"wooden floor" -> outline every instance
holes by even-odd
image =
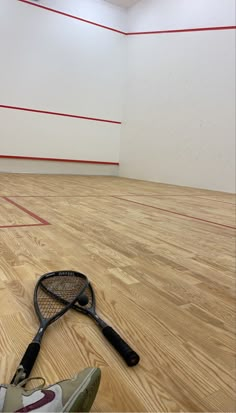
[[[0,180],[0,382],[9,382],[25,348],[35,333],[38,324],[32,305],[32,295],[36,279],[44,273],[55,270],[72,269],[86,273],[94,284],[98,299],[98,312],[120,332],[141,355],[141,364],[134,368],[127,368],[109,345],[91,320],[72,311],[48,330],[43,340],[42,351],[32,375],[44,375],[48,383],[69,377],[87,366],[99,366],[103,370],[100,390],[93,408],[93,412],[235,412],[235,325],[235,221],[234,196],[230,194],[109,177],[49,176],[1,174]]]

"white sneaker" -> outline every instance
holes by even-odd
[[[99,368],[87,368],[72,379],[62,381],[42,389],[38,388],[28,391],[23,388],[26,382],[34,379],[28,379],[16,385],[4,385],[0,386],[0,412],[22,413],[37,412],[45,413],[48,412],[54,413],[59,412],[63,413],[68,412],[89,412],[95,399],[99,387],[101,376],[101,372]]]

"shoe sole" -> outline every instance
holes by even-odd
[[[99,386],[101,377],[101,373],[100,369],[95,368],[89,373],[84,380],[73,394],[66,404],[63,409],[63,413],[89,412],[95,399]]]

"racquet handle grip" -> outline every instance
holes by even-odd
[[[30,343],[24,355],[16,372],[11,382],[11,384],[13,384],[17,385],[18,383],[26,378],[28,378],[30,374],[37,357],[40,350],[40,344],[37,342],[34,342]]]
[[[127,365],[131,367],[137,365],[139,362],[140,358],[138,354],[125,342],[113,328],[109,326],[105,326],[102,331],[104,335],[107,339],[119,353],[125,361]]]

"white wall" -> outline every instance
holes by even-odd
[[[193,28],[219,26],[224,26],[235,25],[235,0],[142,0],[129,10],[128,21],[128,31],[132,32],[160,30]]]
[[[221,31],[209,31],[128,36],[128,74],[126,88],[125,120],[122,131],[120,162],[120,174],[127,177],[234,192],[235,188],[235,30],[223,30]],[[235,0],[143,0],[129,11],[129,31],[147,31],[235,25]]]
[[[51,8],[56,9],[69,14],[103,25],[125,32],[127,31],[128,19],[128,15],[126,11],[122,8],[106,2],[106,1],[101,0],[40,0],[39,4]]]
[[[117,121],[122,121],[122,111],[125,73],[124,69],[125,37],[121,34],[51,12],[14,0],[0,0],[0,105],[8,105]],[[0,108],[0,155],[10,155],[63,158],[113,162],[119,162],[120,125],[115,124],[26,112]],[[101,0],[43,0],[39,4],[108,26],[114,27],[120,30],[126,30],[126,11]],[[0,170],[6,170],[6,163],[0,159]],[[9,169],[14,168],[15,161],[8,161]],[[38,161],[35,165],[37,172]]]

